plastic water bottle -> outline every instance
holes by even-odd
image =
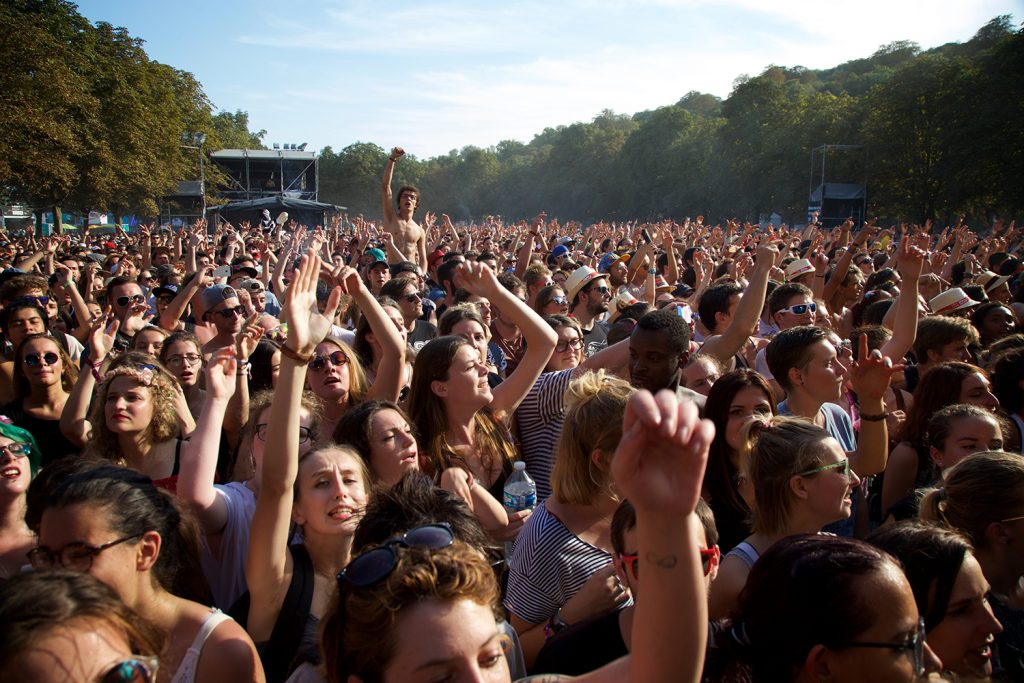
[[[510,514],[526,509],[534,510],[537,500],[537,490],[535,482],[526,471],[524,461],[516,461],[514,465],[514,471],[509,477],[505,484],[503,492],[503,505]],[[514,541],[506,542],[506,555],[511,557]]]

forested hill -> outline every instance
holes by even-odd
[[[470,146],[430,160],[402,159],[395,178],[421,187],[426,209],[443,210],[466,220],[490,213],[519,218],[545,209],[549,214],[583,220],[706,214],[750,218],[776,211],[788,220],[800,220],[806,209],[812,148],[825,144],[863,144],[865,155],[836,155],[828,170],[830,181],[856,180],[867,174],[870,213],[892,220],[942,219],[963,212],[978,221],[1024,209],[1024,31],[1004,16],[993,19],[965,43],[954,43],[923,51],[915,43],[899,42],[880,47],[873,55],[823,70],[771,65],[756,77],[739,76],[726,100],[693,91],[667,106],[630,115],[604,111],[589,122],[544,129],[528,143],[507,140],[487,149]],[[379,179],[387,151],[373,143],[354,143],[337,152],[325,147],[321,163],[321,196],[373,217],[379,214]],[[389,147],[403,141],[382,141]]]

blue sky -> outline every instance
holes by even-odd
[[[268,130],[265,142],[308,142],[311,148],[341,148],[358,141],[374,142],[386,148],[398,145],[424,159],[467,145],[490,146],[508,138],[527,142],[545,128],[591,119],[604,108],[628,114],[673,103],[691,89],[727,97],[737,76],[758,73],[770,64],[824,68],[873,53],[881,44],[910,39],[925,48],[968,39],[985,23],[999,14],[1012,14],[1016,25],[1024,18],[1024,0],[921,1],[739,0],[581,0],[491,3],[450,0],[421,2],[210,0],[87,0],[79,3],[81,13],[92,21],[108,21],[145,40],[151,58],[194,73],[217,108],[249,111],[252,128]]]

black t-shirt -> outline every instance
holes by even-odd
[[[49,420],[32,416],[24,411],[22,400],[16,400],[0,408],[0,413],[10,418],[14,425],[22,428],[32,434],[41,451],[41,466],[46,466],[64,457],[79,453],[81,449],[76,446],[63,435],[59,427],[59,420]]]
[[[595,321],[591,329],[583,331],[583,335],[585,354],[588,358],[607,346],[607,337],[610,327],[607,322]]]
[[[417,353],[427,342],[438,337],[438,330],[434,325],[421,319],[416,319],[413,331],[409,333],[407,341]]]
[[[570,626],[548,639],[542,648],[530,674],[551,673],[574,675],[583,675],[628,654],[628,650],[622,637],[619,622],[619,609]]]

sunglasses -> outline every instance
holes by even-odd
[[[455,539],[451,526],[446,523],[435,523],[416,527],[401,535],[394,537],[383,544],[356,557],[337,576],[339,590],[343,589],[346,585],[359,588],[372,586],[387,578],[396,567],[398,556],[395,547],[420,547],[432,550],[438,550],[451,546]]]
[[[117,663],[111,668],[99,679],[100,683],[153,683],[157,680],[158,662],[158,656],[135,656]]]
[[[567,297],[563,296],[556,296],[551,298],[551,302],[560,305],[567,305],[568,301]]]
[[[850,465],[849,458],[846,458],[838,462],[797,473],[797,476],[805,477],[825,471],[832,470],[841,470],[841,474],[848,479],[850,478]]]
[[[349,358],[345,352],[339,350],[325,356],[319,355],[315,356],[308,364],[309,369],[316,372],[320,372],[324,370],[329,361],[332,366],[339,367],[349,363]]]
[[[812,302],[813,303],[799,304],[782,309],[778,312],[790,312],[796,315],[804,315],[809,311],[812,313],[816,312],[816,304]]]
[[[719,546],[715,545],[710,548],[700,550],[701,563],[704,576],[708,576],[713,566],[717,566],[720,561],[720,551]],[[627,554],[625,553],[620,555],[623,562],[628,569],[635,580],[638,580],[639,564],[639,554]]]
[[[602,294],[607,294],[611,292],[610,286],[605,285],[601,285],[599,286],[591,287],[587,292],[598,292]]]
[[[32,303],[36,304],[40,307],[45,308],[48,304],[51,298],[47,296],[22,296],[14,300],[11,305],[26,303]]]
[[[16,443],[12,443],[7,445],[0,445],[0,453],[7,455],[11,455],[17,458],[20,457],[27,457],[31,452],[31,448],[28,444]]]
[[[124,296],[118,297],[115,301],[119,307],[126,307],[130,303],[140,304],[145,302],[145,297],[140,294],[129,296]]]
[[[229,319],[236,316],[244,316],[245,310],[244,306],[240,305],[212,312],[213,313],[219,315],[226,319]]]
[[[416,303],[421,301],[421,296],[415,292],[406,295],[403,297],[407,302],[412,303]]]
[[[37,367],[41,364],[45,364],[47,366],[52,366],[59,362],[60,358],[58,354],[53,352],[41,353],[26,354],[23,360],[24,364],[29,367]]]

